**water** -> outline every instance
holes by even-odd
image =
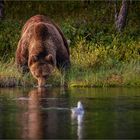
[[[0,89],[0,139],[21,139],[39,139],[43,138],[56,139],[54,138],[60,139],[64,138],[66,139],[70,138],[75,139],[97,139],[101,138],[106,139],[120,138],[122,139],[126,138],[129,139],[140,138],[140,89],[138,88],[87,88],[77,88],[64,90],[63,88],[58,88],[54,89],[50,87],[51,88],[37,90],[36,88],[32,89],[24,89],[20,88],[10,89]],[[85,113],[82,115],[73,116],[70,109],[75,106],[76,106],[78,101],[82,102],[84,107]]]

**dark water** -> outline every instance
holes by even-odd
[[[64,138],[66,139],[70,138],[75,139],[84,139],[86,138],[94,139],[104,138],[102,139],[125,138],[129,138],[133,139],[136,138],[140,138],[140,88],[93,88],[89,89],[79,88],[70,89],[70,90],[47,88],[49,89],[19,89],[0,89],[0,139],[8,139],[16,138],[21,139],[37,139],[46,138],[53,139],[55,138],[60,139]],[[83,103],[85,111],[83,116],[79,116],[72,117],[70,108],[76,105],[79,100]]]

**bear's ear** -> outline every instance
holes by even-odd
[[[55,65],[54,62],[52,54],[50,54],[46,56],[45,59],[47,62],[53,65]]]

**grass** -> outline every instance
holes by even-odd
[[[3,63],[4,62],[0,62],[0,87],[8,87],[23,86],[33,86],[34,82],[34,81],[31,76],[30,74],[22,75],[17,69],[14,63],[14,60],[12,59],[8,61]]]
[[[72,68],[69,74],[69,86],[76,87],[80,86],[81,87],[94,87],[115,86],[140,86],[140,63],[139,59],[135,60],[134,60],[132,55],[127,59],[125,61],[121,61],[120,58],[122,56],[116,56],[119,55],[123,55],[120,53],[118,53],[119,50],[115,48],[109,48],[109,49],[104,46],[96,47],[93,49],[89,51],[89,49],[84,49],[90,47],[90,45],[94,46],[94,44],[86,44],[83,40],[78,43],[77,44],[76,49],[74,48],[71,50]],[[128,54],[123,54],[126,55]]]
[[[67,38],[71,41],[70,45],[70,49],[71,59],[72,66],[68,73],[67,77],[68,87],[94,87],[117,86],[140,86],[140,39],[139,37],[140,33],[139,16],[140,8],[138,3],[136,2],[131,3],[129,12],[127,25],[122,34],[118,34],[115,29],[114,24],[114,13],[113,4],[106,2],[101,2],[93,1],[88,5],[84,6],[82,2],[70,2],[70,1],[61,3],[57,2],[47,2],[47,4],[44,2],[31,2],[31,1],[19,3],[20,2],[14,2],[7,1],[5,4],[5,14],[6,16],[4,21],[0,22],[0,87],[23,86],[31,86],[36,85],[36,80],[32,77],[30,73],[23,75],[18,71],[14,64],[14,58],[17,44],[20,37],[21,29],[27,19],[33,15],[38,14],[47,14],[51,18],[57,23],[58,23]],[[65,80],[64,75],[63,77],[57,69],[53,74],[48,80],[48,84],[53,84],[53,86],[60,86],[64,84]]]
[[[68,74],[68,87],[107,87],[122,86],[126,87],[127,86],[134,86],[139,87],[140,85],[140,63],[135,61],[133,61],[133,62],[119,66],[117,66],[111,69],[102,68],[98,69],[95,70],[91,68],[89,69],[84,68],[75,66],[76,65],[72,65],[71,69]],[[11,63],[7,64],[0,64],[0,87],[5,87],[22,86],[26,87],[27,86],[33,86],[37,84],[36,82],[38,82],[29,74],[23,75],[18,71],[17,70],[15,66],[10,66]],[[54,86],[59,86],[63,85],[64,81],[64,77],[56,70],[56,72],[54,72],[52,76],[50,76],[48,80],[48,84],[52,84]]]
[[[78,45],[75,50],[75,48],[71,49],[71,60],[72,64],[71,68],[68,72],[67,79],[68,83],[68,87],[104,87],[125,86],[135,86],[139,87],[140,85],[140,61],[132,60],[128,62],[115,61],[114,58],[109,58],[109,56],[102,56],[102,55],[103,51],[106,55],[108,54],[108,50],[107,50],[101,51],[102,53],[100,53],[100,47],[98,51],[98,49],[93,50],[87,53],[86,50],[83,50],[82,45],[79,41]],[[1,87],[20,86],[33,86],[37,84],[35,78],[34,80],[30,73],[23,75],[19,72],[14,64],[13,60],[8,61],[10,62],[4,63],[0,63],[0,85]],[[51,77],[50,75],[47,83],[52,85],[55,86],[61,86],[63,85],[65,81],[64,76],[63,77],[57,69],[56,70]]]

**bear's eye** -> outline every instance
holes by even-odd
[[[38,61],[38,57],[36,56],[31,56],[29,60],[29,66],[30,66],[34,63]]]
[[[31,60],[33,61],[31,62],[37,62],[38,61],[38,57],[36,56],[32,56]]]
[[[37,79],[39,76],[40,75],[36,75]]]

